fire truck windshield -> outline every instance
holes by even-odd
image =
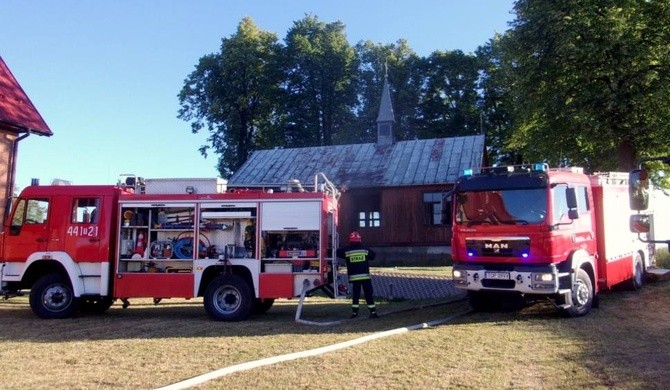
[[[456,212],[455,219],[457,224],[475,225],[482,224],[498,225],[503,224],[539,224],[544,222],[547,215],[547,194],[545,188],[532,188],[528,189],[512,189],[481,191],[468,191],[456,193],[455,206]]]

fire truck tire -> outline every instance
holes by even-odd
[[[253,314],[264,314],[272,307],[275,300],[275,299],[271,298],[267,298],[263,299],[259,298],[255,298],[254,300],[253,311],[252,309]]]
[[[634,290],[638,290],[642,288],[645,282],[645,270],[641,254],[637,252],[633,259],[633,276],[629,283],[630,289]]]
[[[468,299],[471,306],[473,310],[481,312],[489,312],[498,310],[501,306],[502,302],[500,297],[496,296],[495,293],[484,291],[468,291]]]
[[[113,297],[91,297],[83,298],[83,297],[79,299],[78,306],[79,310],[83,313],[92,314],[101,314],[105,312],[112,306],[113,302]]]
[[[581,268],[577,270],[575,280],[572,286],[572,306],[566,309],[566,314],[570,317],[577,317],[586,315],[590,310],[592,306],[594,298],[593,288],[590,277],[586,271]]]
[[[60,274],[48,274],[38,279],[33,285],[30,292],[29,301],[32,311],[39,317],[45,319],[60,319],[73,317],[78,308],[73,289],[68,279],[64,276]]]
[[[247,319],[252,312],[254,300],[251,288],[248,283],[238,276],[229,274],[220,276],[211,281],[207,287],[204,296],[204,303],[205,309],[209,316],[215,320],[222,321],[242,321]]]

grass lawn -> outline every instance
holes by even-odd
[[[199,388],[523,388],[565,388],[665,389],[670,387],[670,282],[655,282],[636,292],[616,292],[603,295],[600,308],[581,318],[562,318],[551,306],[540,304],[515,312],[468,314],[451,323],[388,337],[323,355],[240,372],[202,384]],[[315,321],[345,320],[334,326],[312,326],[294,322],[297,300],[279,300],[268,313],[240,323],[212,322],[203,310],[201,300],[165,300],[156,306],[149,300],[132,300],[129,309],[122,309],[118,302],[103,316],[81,316],[70,320],[40,320],[30,312],[25,296],[0,302],[0,319],[2,326],[3,389],[100,388],[156,388],[224,367],[253,360],[315,348],[354,339],[377,332],[429,321],[469,310],[465,302],[406,311],[414,302],[381,302],[379,310],[383,318],[347,320],[349,301],[312,297],[303,307],[303,318]]]

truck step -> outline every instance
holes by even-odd
[[[670,279],[670,269],[664,268],[658,268],[654,267],[652,268],[648,268],[646,271],[648,277],[653,280],[665,280]]]

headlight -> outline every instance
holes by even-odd
[[[463,272],[459,270],[453,270],[452,275],[453,273],[453,278],[462,278],[463,276]]]
[[[534,280],[536,281],[549,282],[554,280],[554,277],[552,273],[538,273],[534,274]]]

